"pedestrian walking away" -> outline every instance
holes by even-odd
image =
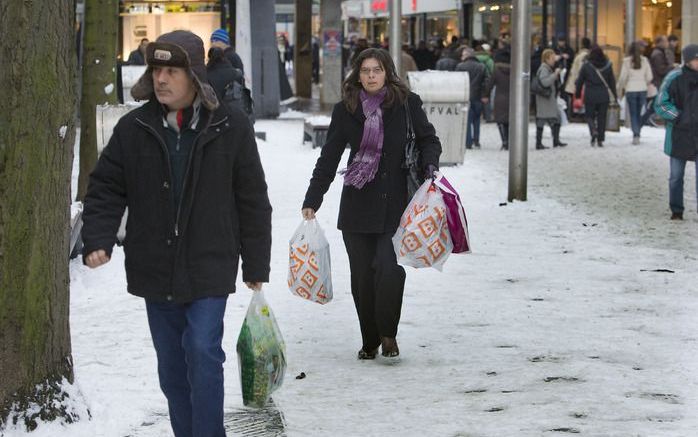
[[[567,77],[565,88],[566,93],[574,97],[576,90],[576,82],[582,67],[586,61],[591,47],[591,42],[589,38],[584,37],[582,40],[582,47],[575,57],[571,68]],[[570,119],[575,112],[583,110],[583,105],[574,106],[575,99],[572,99],[572,104],[568,106]]]
[[[590,51],[587,61],[581,69],[576,84],[576,96],[579,97],[584,86],[584,97],[585,113],[591,137],[591,146],[604,147],[607,113],[612,97],[617,101],[616,84],[611,62],[598,45],[594,45]]]
[[[650,63],[653,75],[653,87],[658,90],[667,75],[674,67],[673,60],[673,55],[670,59],[669,52],[669,43],[668,38],[664,35],[660,35],[655,38],[655,46],[650,55]],[[655,113],[654,99],[656,99],[656,93],[651,89],[650,94],[652,98],[647,107],[647,111],[643,114],[642,121],[643,125],[647,124]]]
[[[379,345],[383,356],[394,357],[399,355],[397,336],[406,274],[404,269],[398,264],[391,240],[398,227],[401,216],[408,203],[406,173],[404,169],[408,108],[421,159],[420,165],[425,178],[431,177],[438,168],[441,145],[433,127],[422,108],[422,102],[418,95],[411,93],[397,73],[389,52],[374,48],[362,51],[354,60],[351,72],[344,81],[342,87],[342,101],[334,106],[326,142],[317,161],[302,207],[302,215],[307,221],[314,218],[335,175],[341,158],[347,144],[351,147],[347,168],[341,172],[344,180],[339,210],[338,227],[342,232],[348,256],[351,276],[351,289],[359,321],[362,338],[362,346],[357,354],[359,359],[375,359]]]
[[[642,111],[647,99],[647,94],[649,87],[652,83],[653,76],[649,62],[642,54],[643,50],[642,46],[635,41],[629,46],[628,55],[623,61],[620,75],[617,86],[617,95],[622,98],[625,95],[627,105],[629,110],[633,135],[632,143],[635,145],[639,144],[642,125]]]
[[[698,173],[698,45],[690,44],[685,47],[682,53],[684,63],[682,67],[669,73],[662,84],[655,105],[656,113],[667,121],[664,150],[670,158],[669,198],[672,220],[683,220],[684,204],[683,195],[685,167],[688,161],[694,162]],[[698,200],[698,177],[696,177],[696,196]]]
[[[120,119],[89,180],[83,216],[84,263],[93,269],[109,261],[125,206],[129,208],[124,250],[128,293],[144,298],[149,326],[157,358],[160,387],[167,399],[171,424],[175,437],[224,437],[223,414],[223,321],[228,294],[235,292],[238,260],[242,258],[242,279],[251,290],[258,290],[270,278],[271,212],[264,175],[251,125],[242,111],[231,111],[219,105],[215,92],[207,82],[203,40],[189,31],[175,31],[163,35],[148,45],[146,53],[147,69],[132,90],[133,98],[148,101]]]
[[[235,50],[231,45],[230,37],[226,29],[221,28],[214,31],[211,35],[210,39],[211,47],[219,48],[224,51],[225,56],[233,67],[239,69],[244,73],[244,68],[243,63],[239,55],[235,51]]]
[[[493,85],[495,90],[494,95],[494,120],[497,124],[502,143],[501,150],[508,150],[509,146],[508,129],[509,131],[509,106],[510,84],[510,78],[511,66],[510,68],[511,53],[509,45],[494,53],[494,62]]]
[[[456,67],[456,71],[464,71],[468,73],[469,79],[470,101],[467,124],[466,135],[466,149],[480,148],[480,127],[484,106],[489,102],[489,98],[491,86],[491,76],[488,71],[486,65],[479,61],[474,51],[469,48],[465,48],[462,53],[462,61]]]
[[[543,145],[542,140],[543,132],[545,124],[549,125],[551,129],[553,140],[553,147],[565,147],[567,144],[560,141],[561,116],[560,109],[557,102],[557,98],[561,84],[560,77],[561,69],[554,67],[559,60],[559,56],[551,49],[545,49],[541,55],[542,62],[536,74],[537,79],[542,87],[551,90],[547,95],[539,94],[535,94],[536,106],[536,149],[540,150],[549,148]]]

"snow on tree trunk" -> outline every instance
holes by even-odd
[[[0,26],[3,36],[0,41],[0,99],[4,108],[0,114],[0,433],[5,426],[20,419],[29,430],[37,425],[35,419],[50,420],[66,413],[66,395],[60,385],[63,380],[73,381],[69,323],[69,272],[68,267],[70,184],[75,128],[75,41],[73,0],[43,0],[39,1],[0,1]],[[27,410],[31,404],[39,408]]]
[[[96,122],[96,106],[107,103],[112,104],[117,103],[116,86],[116,66],[119,0],[85,0],[85,12],[83,38],[82,96],[80,103],[80,167],[77,199],[82,200],[86,193],[89,175],[93,169],[97,159]]]

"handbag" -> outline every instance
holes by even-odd
[[[405,149],[405,160],[403,163],[402,168],[406,170],[407,194],[407,200],[410,201],[424,181],[424,179],[421,174],[421,168],[419,164],[420,158],[420,152],[416,145],[416,136],[414,131],[407,99],[406,98],[404,105],[405,110],[407,131]]]
[[[550,97],[552,94],[552,87],[544,87],[537,73],[532,79],[530,83],[530,88],[532,93],[540,96],[546,98]]]
[[[606,124],[606,131],[620,132],[620,106],[616,100],[610,88],[600,72],[597,68],[592,66],[596,72],[599,77],[606,87],[609,94],[609,106],[607,111]]]

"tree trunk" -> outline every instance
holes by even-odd
[[[85,0],[85,8],[83,42],[82,95],[80,103],[80,166],[77,199],[82,200],[86,193],[89,176],[95,165],[97,156],[96,106],[107,103],[114,104],[118,102],[116,91],[116,66],[119,0]]]
[[[29,430],[36,427],[36,419],[49,420],[66,413],[65,393],[61,392],[61,381],[72,381],[72,364],[69,327],[69,274],[68,265],[70,184],[75,128],[75,41],[73,0],[44,0],[40,1],[0,1],[0,26],[3,36],[0,40],[0,100],[4,109],[0,114],[0,432],[7,424],[22,421]]]

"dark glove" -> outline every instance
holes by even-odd
[[[424,174],[425,181],[427,179],[432,179],[432,181],[435,177],[435,172],[438,171],[438,167],[432,164],[428,164],[425,169]]]

